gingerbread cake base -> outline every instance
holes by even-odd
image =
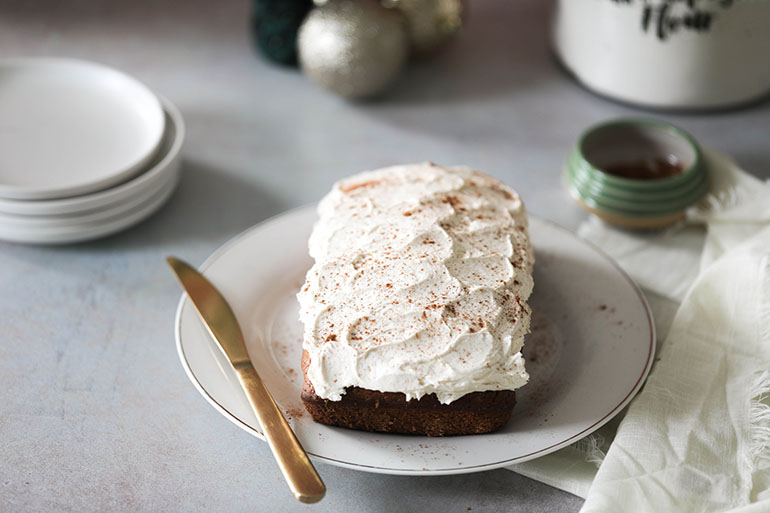
[[[382,392],[356,387],[348,388],[340,401],[332,401],[318,397],[307,376],[309,361],[307,353],[303,352],[302,366],[304,381],[301,399],[314,421],[335,426],[365,431],[438,436],[478,434],[493,432],[504,426],[510,418],[515,404],[515,392],[510,390],[475,392],[468,394],[449,404],[441,404],[433,393],[416,400],[406,401],[404,393]]]

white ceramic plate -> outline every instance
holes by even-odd
[[[27,244],[43,244],[47,245],[76,243],[103,237],[122,231],[144,220],[166,203],[174,191],[179,181],[179,174],[172,176],[168,182],[139,204],[129,211],[116,214],[109,218],[77,225],[52,227],[44,227],[37,229],[27,229],[19,230],[12,227],[0,225],[0,239]]]
[[[161,207],[170,197],[179,181],[181,170],[181,150],[185,134],[183,118],[174,105],[164,99],[163,104],[168,119],[167,132],[161,153],[150,170],[136,178],[112,189],[84,197],[82,205],[89,205],[94,208],[55,216],[14,216],[0,213],[0,239],[27,244],[62,244],[86,241],[116,233],[142,221]],[[69,209],[76,198],[61,200]],[[37,200],[26,203],[39,203]]]
[[[146,171],[118,185],[100,191],[68,198],[45,200],[17,200],[0,198],[0,215],[37,216],[53,216],[82,214],[103,209],[138,196],[147,196],[168,180],[168,176],[178,171],[180,153],[185,133],[184,121],[180,112],[170,101],[160,98],[165,114],[165,133],[159,150],[149,163]]]
[[[528,337],[525,352],[532,381],[518,392],[513,418],[500,432],[484,435],[437,438],[361,432],[315,424],[304,410],[299,398],[302,379],[300,365],[302,331],[295,296],[311,263],[306,242],[317,214],[308,206],[279,216],[245,231],[214,253],[202,266],[205,274],[228,299],[241,325],[252,360],[310,456],[318,461],[370,472],[415,475],[430,475],[475,472],[526,461],[549,453],[582,438],[611,419],[630,401],[644,381],[653,359],[655,340],[651,315],[639,288],[606,256],[565,229],[531,217],[531,233],[536,254],[535,291],[530,302],[533,310],[533,333]],[[176,336],[179,355],[190,379],[206,400],[238,426],[261,438],[260,429],[230,367],[216,348],[188,300],[183,296],[176,315]]]
[[[0,197],[25,200],[59,198],[96,191],[118,183],[141,171],[152,158],[159,146],[164,132],[165,119],[160,102],[152,92],[136,80],[116,70],[88,62],[68,59],[31,58],[0,61]]]
[[[0,234],[5,230],[30,231],[42,230],[47,231],[55,231],[60,229],[77,228],[81,226],[91,226],[124,215],[128,215],[140,208],[151,198],[159,194],[160,190],[165,190],[177,181],[177,173],[163,175],[162,180],[157,183],[155,188],[146,190],[143,194],[131,196],[127,199],[101,209],[72,215],[46,216],[23,216],[9,215],[0,213]]]

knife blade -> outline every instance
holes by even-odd
[[[167,261],[182,285],[204,324],[230,363],[263,430],[265,438],[287,483],[297,499],[305,503],[313,503],[322,499],[325,493],[325,486],[253,365],[248,355],[240,327],[230,306],[216,287],[194,268],[185,262],[174,257],[168,257]]]

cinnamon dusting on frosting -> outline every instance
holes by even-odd
[[[531,272],[534,259],[528,237],[524,207],[517,194],[492,178],[467,168],[445,168],[429,163],[366,172],[339,182],[319,205],[319,219],[308,244],[315,263],[298,295],[305,332],[303,347],[310,355],[308,377],[320,397],[338,401],[349,385],[387,392],[404,392],[408,399],[434,393],[445,404],[473,391],[516,389],[528,380],[520,350],[529,327],[530,312],[526,302],[532,290]]]

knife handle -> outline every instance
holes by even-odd
[[[250,362],[237,366],[236,371],[245,391],[249,402],[261,426],[267,442],[290,488],[298,500],[304,503],[314,503],[320,501],[324,496],[326,489],[324,484],[275,402],[267,388]]]

